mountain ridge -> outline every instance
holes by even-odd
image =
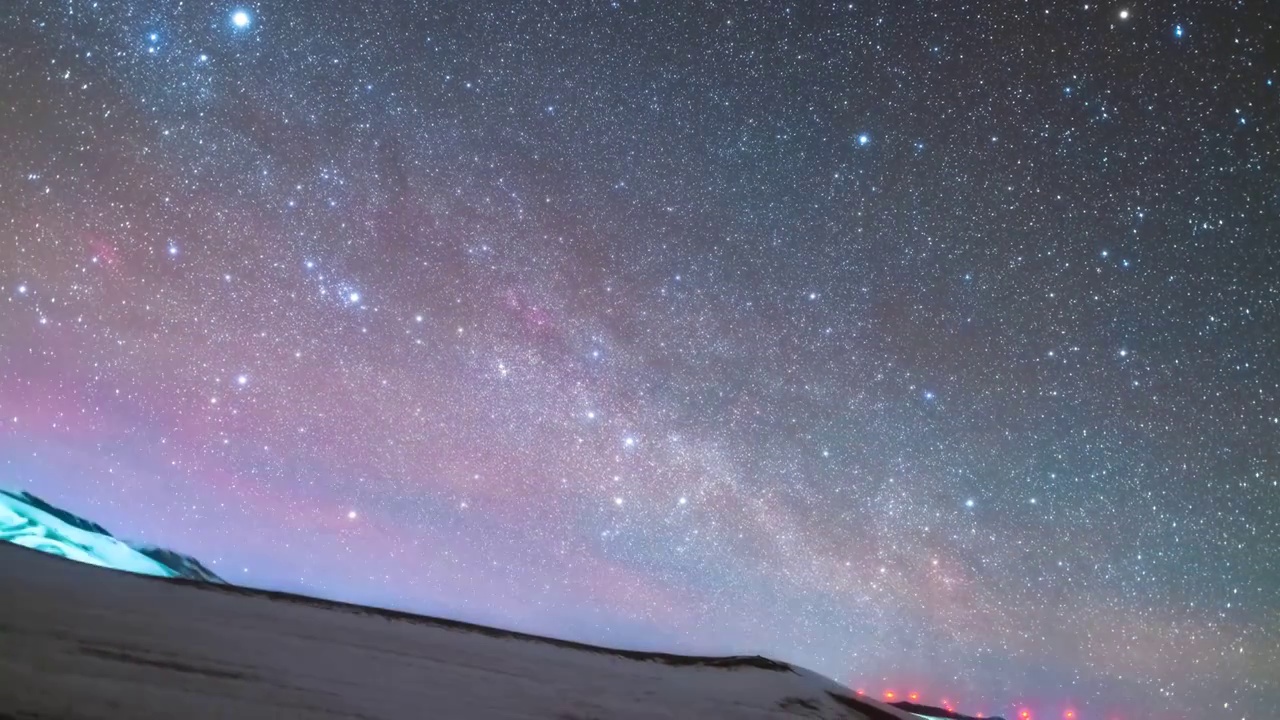
[[[148,544],[131,542],[118,538],[103,526],[57,506],[28,491],[0,488],[0,540],[84,562],[142,574],[177,577],[195,581],[218,584],[229,584],[211,569],[194,557],[169,549]]]

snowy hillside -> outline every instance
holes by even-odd
[[[872,700],[851,697],[848,690],[813,673],[758,657],[702,658],[611,650],[466,624],[225,585],[138,576],[80,564],[0,542],[0,717],[101,719],[140,718],[424,718],[602,720],[653,718],[846,718],[852,720],[914,720],[918,717]]]
[[[116,538],[102,526],[56,507],[29,493],[0,490],[0,540],[90,564],[147,575],[184,578],[209,582],[223,582],[218,576],[194,558],[168,550],[144,545],[131,545]]]

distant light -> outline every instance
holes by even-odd
[[[965,502],[965,506],[968,508],[973,508],[975,505],[975,501],[972,499],[967,499]]]
[[[859,135],[857,139],[859,145],[864,146],[870,143],[870,139],[869,135],[864,133]]]
[[[248,381],[248,376],[241,374],[236,379],[237,384],[243,386],[247,385]]]
[[[349,293],[348,298],[349,302],[356,303],[360,301],[361,297],[359,293],[354,291]]]
[[[678,500],[678,504],[681,505],[686,505],[687,503],[687,498],[685,497],[680,497]]]
[[[347,513],[347,517],[349,520],[353,520],[357,518],[357,512],[353,510],[352,510]]]
[[[158,41],[158,34],[153,32],[149,36],[150,42],[154,42]]]
[[[912,692],[908,694],[908,699],[913,702],[919,700],[919,693],[916,692]]]
[[[17,287],[17,293],[25,295],[28,291],[28,287],[24,284]]]
[[[887,689],[884,693],[884,698],[889,701],[895,700],[897,696],[895,692]]]
[[[238,28],[247,28],[252,22],[252,17],[246,10],[237,10],[232,14],[231,19],[234,26]]]
[[[1130,11],[1127,9],[1123,9],[1119,11],[1119,18],[1122,20],[1128,20],[1130,16]]]
[[[614,500],[615,505],[620,506],[623,504],[623,498],[619,497],[615,497]]]
[[[178,249],[176,245],[170,245],[168,248],[168,254],[173,256],[178,254]]]
[[[1184,35],[1184,29],[1181,24],[1177,24],[1174,28],[1174,36],[1177,38],[1182,38]]]

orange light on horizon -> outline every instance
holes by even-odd
[[[1069,709],[1064,712],[1064,720],[1076,720],[1076,714],[1074,710]]]
[[[1022,709],[1019,713],[1018,717],[1022,720],[1030,720],[1031,716],[1031,712],[1026,709]]]
[[[920,700],[919,699],[919,692],[912,692],[908,694],[908,699],[913,702]]]
[[[862,696],[866,694],[864,689],[858,689],[854,691],[856,695]]]
[[[891,690],[886,690],[884,693],[885,700],[892,701],[896,699],[896,693]]]

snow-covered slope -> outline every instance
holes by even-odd
[[[134,575],[71,562],[0,542],[0,717],[101,719],[148,718],[362,718],[621,720],[645,718],[775,718],[917,720],[906,712],[872,700],[850,697],[848,690],[813,673],[758,657],[702,658],[611,650],[455,622],[231,586]]]
[[[223,582],[218,576],[194,558],[168,550],[142,545],[134,546],[117,539],[102,526],[56,507],[29,493],[0,490],[0,540],[85,563],[137,573],[162,577],[178,577],[209,582]]]
[[[223,583],[225,581],[195,558],[168,549],[142,544],[130,544],[132,548],[147,557],[163,565],[173,571],[175,577],[206,582]]]

